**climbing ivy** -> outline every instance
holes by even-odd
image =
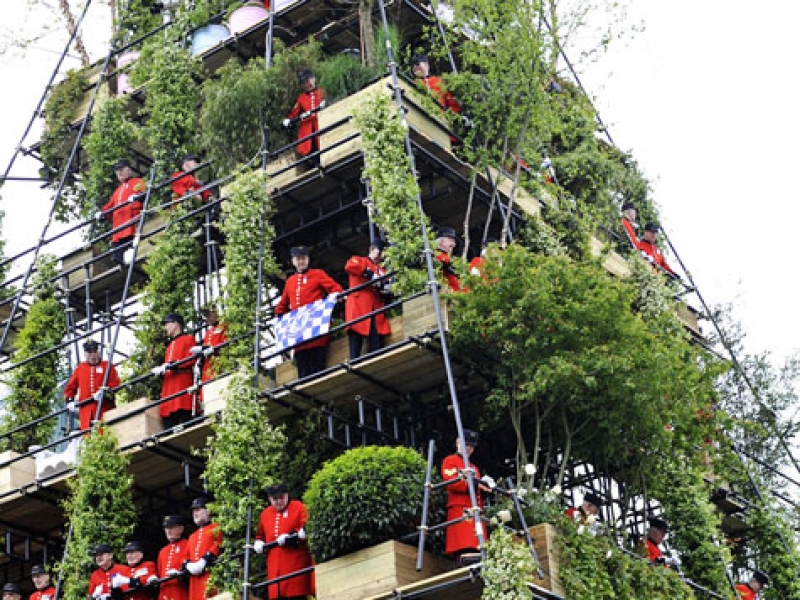
[[[527,546],[523,544],[515,542],[512,535],[503,527],[494,530],[490,537],[486,550],[486,558],[483,562],[481,573],[485,585],[481,598],[485,600],[500,600],[511,599],[520,600],[533,598],[532,592],[527,586],[527,582],[534,570],[534,563]]]
[[[66,481],[71,495],[63,502],[71,533],[66,537],[69,541],[64,550],[64,557],[59,567],[64,587],[63,592],[65,600],[85,600],[88,586],[88,574],[93,565],[91,549],[100,543],[108,543],[113,547],[118,556],[127,538],[133,531],[136,521],[136,515],[132,498],[133,477],[127,472],[129,457],[119,452],[117,436],[102,424],[85,437],[80,448],[75,475]]]
[[[404,145],[406,131],[403,126],[397,108],[384,93],[375,93],[353,111],[354,122],[362,137],[365,157],[364,179],[370,183],[371,198],[375,208],[373,215],[375,224],[384,231],[392,244],[386,251],[387,265],[396,272],[394,292],[401,295],[423,289],[426,279],[426,272],[421,266],[421,254],[423,249],[420,216],[416,203],[420,191],[411,171]],[[430,223],[425,216],[426,231],[431,232]],[[432,237],[429,241],[431,247],[435,247]]]
[[[257,522],[263,506],[258,494],[269,485],[276,483],[275,474],[281,466],[285,442],[284,434],[272,425],[267,417],[265,404],[260,404],[252,370],[245,361],[229,379],[224,395],[225,405],[221,421],[213,423],[214,434],[204,452],[208,459],[205,473],[208,489],[214,500],[211,510],[223,533],[222,555],[213,569],[209,585],[222,591],[237,593],[241,590],[242,564],[237,557],[245,543],[248,508],[252,513],[253,523]],[[255,532],[250,533],[252,541]]]
[[[36,271],[32,279],[34,289],[32,303],[25,316],[25,322],[15,341],[14,362],[19,363],[43,353],[60,344],[66,333],[66,319],[63,307],[58,299],[56,287],[53,280],[57,273],[57,259],[50,255],[41,255],[36,264]],[[64,354],[58,350],[43,355],[10,371],[7,380],[12,392],[5,402],[5,413],[2,419],[2,430],[7,431],[51,413],[54,408],[54,398],[57,394],[59,375],[63,376],[64,366]],[[47,442],[53,429],[53,421],[46,421],[3,440],[3,447],[25,453],[30,445],[41,445]]]

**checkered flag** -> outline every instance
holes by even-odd
[[[278,318],[275,330],[277,341],[278,349],[283,350],[328,332],[330,327],[331,315],[336,303],[335,297],[329,297],[300,307]]]

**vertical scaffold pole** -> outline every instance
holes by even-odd
[[[431,439],[429,442],[427,468],[423,493],[423,506],[421,520],[421,524],[419,528],[419,534],[416,570],[421,572],[423,565],[423,560],[426,537],[428,529],[428,513],[432,483],[432,474],[435,446],[435,442]]]

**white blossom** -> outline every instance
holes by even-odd
[[[512,518],[511,514],[509,510],[502,510],[498,511],[497,516],[501,522],[506,523],[511,522]]]
[[[525,465],[525,473],[529,476],[533,476],[536,472],[536,467],[533,463],[529,463]]]

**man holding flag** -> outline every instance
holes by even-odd
[[[302,312],[286,314],[332,296],[333,301],[344,289],[322,269],[310,269],[309,247],[305,246],[291,247],[291,261],[297,272],[289,277],[286,283],[280,300],[275,309],[275,315],[279,317],[286,315],[278,324],[279,338],[287,336],[300,341],[309,337],[302,334],[304,329],[313,333],[313,327],[316,326],[314,316]],[[331,338],[325,334],[297,347],[294,352],[299,378],[306,377],[325,369],[327,347]],[[330,315],[330,307],[328,307],[326,321],[324,325],[326,331]],[[325,310],[325,306],[320,306],[320,310]]]

